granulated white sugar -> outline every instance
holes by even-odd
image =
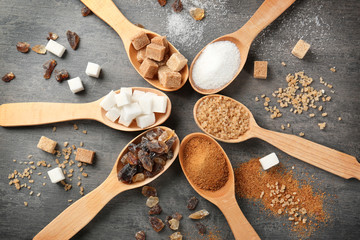
[[[204,50],[196,61],[193,68],[192,73],[192,78],[194,82],[199,88],[206,89],[214,89],[219,88],[225,85],[230,81],[231,81],[236,74],[239,68],[240,64],[240,53],[237,47],[233,42],[229,41],[219,41],[208,45]]]

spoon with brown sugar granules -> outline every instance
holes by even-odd
[[[259,138],[269,143],[290,155],[301,160],[317,167],[346,179],[353,178],[360,180],[360,165],[355,157],[327,147],[294,135],[276,132],[265,129],[258,126],[252,114],[248,108],[239,102],[229,97],[221,95],[208,95],[198,100],[194,107],[193,113],[195,121],[199,128],[217,140],[229,143],[238,143],[253,138]],[[226,120],[226,112],[234,110],[233,115],[239,116],[240,121],[236,121],[230,117]],[[226,137],[238,128],[243,130],[237,135],[226,139]],[[218,134],[222,132],[222,136]],[[231,106],[230,108],[225,106]]]
[[[260,239],[258,235],[245,217],[238,205],[235,196],[235,186],[234,173],[229,159],[222,148],[214,139],[207,135],[202,133],[193,133],[186,136],[181,142],[179,154],[179,160],[183,171],[188,181],[195,191],[203,197],[217,206],[222,212],[226,218],[234,235],[235,239],[247,239],[251,240]],[[224,170],[224,174],[223,179],[220,178],[215,182],[210,178],[214,175],[219,175],[210,170],[210,165],[217,163],[213,161],[223,161],[223,166],[218,166],[226,169],[218,169],[219,171]],[[191,168],[199,169],[202,173],[193,172]],[[212,182],[210,186],[206,186],[205,181]],[[208,152],[208,154],[203,154],[204,152]],[[216,166],[212,166],[212,168],[216,168]],[[226,182],[222,180],[227,179]],[[207,174],[213,174],[208,176]]]

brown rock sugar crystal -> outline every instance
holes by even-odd
[[[184,153],[183,164],[184,170],[193,183],[201,189],[206,190],[215,191],[223,187],[228,180],[229,176],[229,171],[226,160],[226,156],[217,144],[208,139],[204,137],[195,137],[188,141],[184,148]]]

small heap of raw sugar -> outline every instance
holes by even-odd
[[[270,210],[275,215],[283,215],[291,222],[293,231],[306,239],[318,228],[320,227],[320,223],[325,223],[329,220],[329,216],[323,208],[326,193],[313,189],[311,185],[305,183],[302,184],[294,178],[292,171],[288,171],[280,164],[266,171],[262,170],[259,159],[251,159],[250,161],[242,164],[235,170],[235,182],[236,192],[239,197],[261,201],[265,209]]]
[[[242,105],[235,101],[227,97],[219,95],[215,95],[217,96],[204,97],[197,107],[196,112],[196,116],[197,120],[201,127],[208,133],[216,137],[223,139],[235,139],[244,134],[249,128],[249,121],[250,117],[248,112]]]
[[[164,96],[158,96],[157,94],[150,92],[145,92],[137,90],[133,90],[130,88],[121,88],[120,93],[116,93],[112,91],[101,101],[100,106],[107,112],[105,116],[111,121],[114,122],[118,119],[118,123],[119,123],[127,127],[129,127],[135,118],[138,127],[143,128],[148,127],[152,125],[156,122],[156,117],[155,113],[162,114],[166,112],[168,99]]]
[[[232,80],[236,74],[240,66],[240,53],[236,45],[230,41],[219,41],[210,44],[206,47],[196,61],[193,67],[192,74],[192,78],[196,86],[202,89],[216,89],[222,87]]]

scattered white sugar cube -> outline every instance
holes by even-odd
[[[153,112],[152,109],[152,105],[153,97],[155,97],[151,94],[147,93],[140,97],[138,102],[142,110],[143,114],[149,114]]]
[[[132,99],[131,97],[132,102],[138,102],[139,98],[144,95],[145,95],[145,92],[137,90],[134,90],[133,94],[132,95]]]
[[[128,120],[124,119],[124,115],[123,113],[120,117],[119,121],[117,121],[121,124],[122,124],[127,127],[130,125],[133,120],[133,119]]]
[[[165,113],[167,108],[167,98],[164,96],[155,96],[154,98],[153,96],[152,107],[152,111],[154,112],[161,113]]]
[[[47,44],[45,48],[46,48],[46,50],[59,57],[63,57],[62,56],[66,49],[64,46],[51,39],[50,39]]]
[[[155,115],[154,113],[150,113],[152,114],[141,115],[136,118],[136,120],[138,127],[143,128],[147,127],[155,123]]]
[[[80,92],[80,91],[84,90],[84,89],[81,79],[78,77],[71,79],[67,81],[71,91],[74,93]]]
[[[120,90],[120,92],[124,92],[131,96],[132,96],[132,88],[128,88],[122,87]]]
[[[115,107],[116,102],[115,95],[116,95],[114,91],[110,91],[110,93],[106,95],[104,99],[101,101],[100,105],[105,111],[109,111],[114,105]]]
[[[137,103],[133,103],[123,106],[122,116],[124,116],[124,120],[127,121],[133,120],[133,119],[142,114],[142,111],[140,105]]]
[[[121,113],[121,109],[115,106],[111,108],[105,115],[110,121],[114,122],[120,117]]]
[[[279,164],[279,160],[275,153],[272,153],[260,159],[259,160],[261,164],[263,169],[266,170],[267,170],[272,167],[278,164]]]
[[[88,62],[87,66],[86,71],[85,71],[87,75],[93,77],[98,78],[100,73],[101,69],[100,65],[96,64],[97,63]]]
[[[124,91],[120,91],[120,93],[115,95],[116,104],[118,107],[122,107],[123,106],[131,103],[131,95],[128,94],[128,93]]]
[[[61,168],[57,167],[47,172],[50,179],[52,183],[56,183],[61,181],[65,179],[65,177]]]

